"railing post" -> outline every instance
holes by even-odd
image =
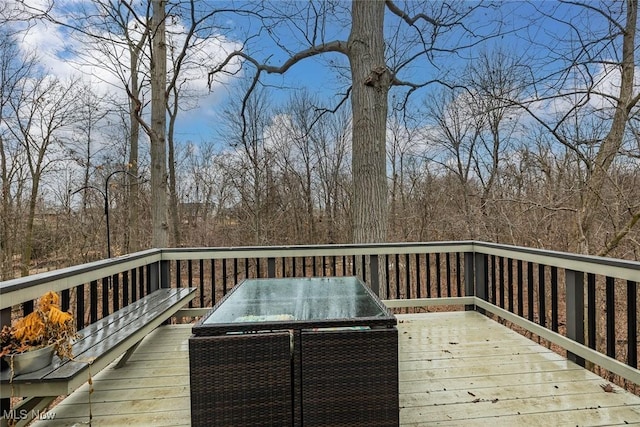
[[[581,344],[584,344],[584,277],[584,273],[567,269],[565,272],[566,294],[566,321],[567,337]],[[585,363],[584,359],[570,352],[567,352],[567,358],[572,361],[584,367]]]
[[[160,288],[170,288],[170,261],[166,260],[162,260],[160,263],[160,280],[159,282]],[[177,282],[176,287],[181,287],[181,284]]]
[[[269,257],[267,260],[267,277],[270,278],[276,278],[276,259],[273,257]]]
[[[465,296],[475,296],[474,262],[475,257],[473,252],[465,252],[464,257],[464,269],[465,291]],[[473,305],[465,305],[465,311],[473,311],[476,307]]]
[[[487,302],[487,259],[487,255],[479,253],[474,253],[474,268],[475,296]],[[484,314],[484,309],[476,308],[477,311]]]
[[[379,272],[378,255],[373,253],[370,257],[370,286],[372,291],[380,298],[380,287]],[[382,297],[387,297],[386,295]]]
[[[169,261],[165,260],[160,261],[149,265],[149,278],[150,282],[149,286],[150,292],[152,292],[161,288],[170,288],[170,266]],[[176,286],[179,287],[179,284]]]

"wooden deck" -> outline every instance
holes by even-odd
[[[602,388],[606,381],[476,312],[456,312],[413,315],[399,315],[400,353],[400,417],[402,426],[464,425],[499,426],[565,425],[569,426],[640,425],[640,398],[615,386],[612,393]],[[36,422],[36,426],[88,426],[91,407],[92,426],[186,426],[190,424],[187,342],[190,332],[190,325],[162,326],[147,337],[133,355],[126,366],[116,370],[111,366],[93,377],[94,392],[90,394],[87,384],[52,409],[46,416],[55,416],[54,420]]]

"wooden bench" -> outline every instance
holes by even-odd
[[[74,360],[61,361],[55,355],[52,365],[39,371],[16,376],[12,380],[10,370],[6,369],[0,372],[0,393],[2,398],[17,396],[31,397],[22,401],[19,407],[12,408],[13,413],[35,413],[43,409],[57,396],[70,394],[88,380],[91,375],[95,375],[122,355],[116,367],[123,365],[145,336],[172,316],[195,296],[196,288],[161,288],[79,331],[79,337],[73,345]]]

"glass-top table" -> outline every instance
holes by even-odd
[[[356,277],[317,277],[312,278],[248,279],[237,285],[206,315],[193,327],[189,345],[192,426],[220,425],[249,426],[284,425],[360,425],[397,426],[399,421],[397,332],[396,319],[366,284]]]
[[[296,324],[297,329],[306,326],[319,327],[325,325],[333,327],[348,326],[360,323],[370,326],[395,324],[395,318],[391,316],[386,308],[364,283],[355,277],[316,278],[254,279],[246,280],[232,290],[193,331],[197,335],[207,335],[231,330],[268,329],[289,324]]]

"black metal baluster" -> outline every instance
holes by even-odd
[[[198,288],[199,296],[199,307],[201,308],[205,306],[204,300],[205,296],[204,277],[204,259],[200,259],[199,262],[199,284]]]
[[[596,315],[596,275],[588,272],[587,277],[587,344],[590,348],[595,349],[597,341],[596,336],[596,324],[597,320]]]
[[[410,254],[406,253],[408,254],[405,254],[405,277],[406,297],[404,298],[410,299],[411,297],[411,271]]]
[[[606,279],[606,317],[607,355],[610,357],[615,358],[616,350],[615,317],[615,278],[607,276]]]
[[[554,332],[558,332],[558,285],[558,276],[557,267],[553,266],[551,268],[551,301],[552,329]]]
[[[534,279],[534,271],[532,262],[527,262],[527,289],[528,311],[528,318],[530,321],[534,321],[534,283],[533,285]]]
[[[431,258],[429,253],[428,253],[426,254],[425,255],[425,268],[426,286],[426,290],[427,298],[431,298],[431,271],[430,258]]]
[[[188,260],[187,263],[187,271],[188,275],[187,284],[188,285],[184,287],[193,287],[193,260]],[[193,308],[193,299],[189,301],[189,308]],[[178,282],[177,287],[182,287],[180,283],[179,284]]]
[[[28,300],[30,301],[25,301],[22,305],[23,316],[26,316],[34,311],[35,304],[33,300]]]
[[[445,256],[446,274],[447,296],[447,297],[451,297],[452,296],[451,275],[451,265],[450,258],[451,254],[446,252]]]
[[[422,298],[422,293],[421,289],[422,285],[421,275],[420,264],[420,254],[416,253],[415,255],[416,277],[416,296],[418,299]]]
[[[104,277],[103,279],[102,277],[102,285],[101,289],[102,293],[102,316],[99,318],[103,318],[109,314],[109,298],[108,291],[109,283],[109,279],[108,277]]]
[[[546,289],[545,266],[541,264],[538,264],[538,295],[539,317],[539,324],[546,327]]]
[[[128,305],[129,305],[129,272],[127,271],[123,271],[122,274],[123,283],[122,290],[122,306],[124,307]]]
[[[507,299],[508,297],[507,306],[509,312],[514,313],[514,297],[513,293],[514,289],[513,276],[513,263],[511,259],[507,258],[506,260],[507,264]]]
[[[367,280],[367,274],[366,259],[366,255],[363,255],[361,256],[362,264],[363,269],[362,267],[363,274],[362,272],[363,277],[362,277],[364,282],[365,281]]]
[[[490,301],[494,304],[496,304],[497,300],[497,296],[496,294],[497,290],[496,277],[497,272],[496,271],[496,257],[495,255],[491,255],[491,296]]]
[[[134,268],[134,269],[131,270],[131,302],[133,302],[137,301],[138,297],[137,298],[138,277],[138,270]]]
[[[521,317],[523,317],[524,308],[524,304],[523,289],[524,288],[523,281],[523,264],[522,260],[517,260],[516,264],[517,266],[517,298],[518,312],[517,314]]]
[[[462,296],[462,290],[461,292],[462,287],[461,262],[461,257],[459,252],[456,252],[455,256],[456,260],[456,288],[457,294],[455,295],[459,297]]]
[[[500,257],[499,259],[500,263],[499,283],[500,297],[500,307],[504,309],[505,307],[505,273],[504,275],[506,261],[504,257]]]
[[[89,291],[90,295],[89,302],[90,300],[90,322],[93,323],[98,320],[98,282],[95,280],[90,282],[90,287]]]
[[[391,272],[390,268],[389,255],[385,253],[384,257],[385,261],[386,281],[386,294],[390,299],[391,297],[391,288],[390,284],[391,280]]]
[[[81,329],[84,327],[85,303],[85,289],[84,284],[81,284],[76,287],[76,325],[77,329]]]
[[[119,311],[120,287],[119,274],[116,274],[112,276],[113,290],[113,312]]]
[[[221,275],[223,283],[223,290],[225,296],[227,293],[228,286],[227,277],[227,259],[223,257],[222,262],[222,270]]]
[[[181,261],[177,259],[175,264],[176,266],[176,287],[181,287]]]
[[[437,296],[439,299],[442,295],[441,288],[442,288],[441,279],[441,266],[440,253],[436,253],[436,266],[435,264],[436,272],[436,288]]]
[[[234,258],[233,267],[233,284],[234,286],[238,284],[238,259],[236,258]]]
[[[62,311],[69,311],[70,305],[70,290],[68,289],[63,289],[61,293],[61,307]]]
[[[400,278],[400,271],[399,258],[399,254],[395,254],[395,275],[396,295],[396,299],[400,299],[400,282],[399,284]]]
[[[141,291],[141,297],[145,295],[148,295],[151,291],[151,268],[147,267],[145,270],[144,277],[147,279],[143,282],[145,283],[141,282],[143,288],[140,289],[145,289],[146,292],[143,294]]]
[[[216,293],[216,274],[215,259],[211,259],[211,292],[212,306],[215,306],[217,300]]]
[[[638,351],[637,328],[637,283],[630,280],[627,283],[627,339],[628,337],[627,347],[628,355],[627,360],[627,364],[635,368],[638,368],[637,349]]]

